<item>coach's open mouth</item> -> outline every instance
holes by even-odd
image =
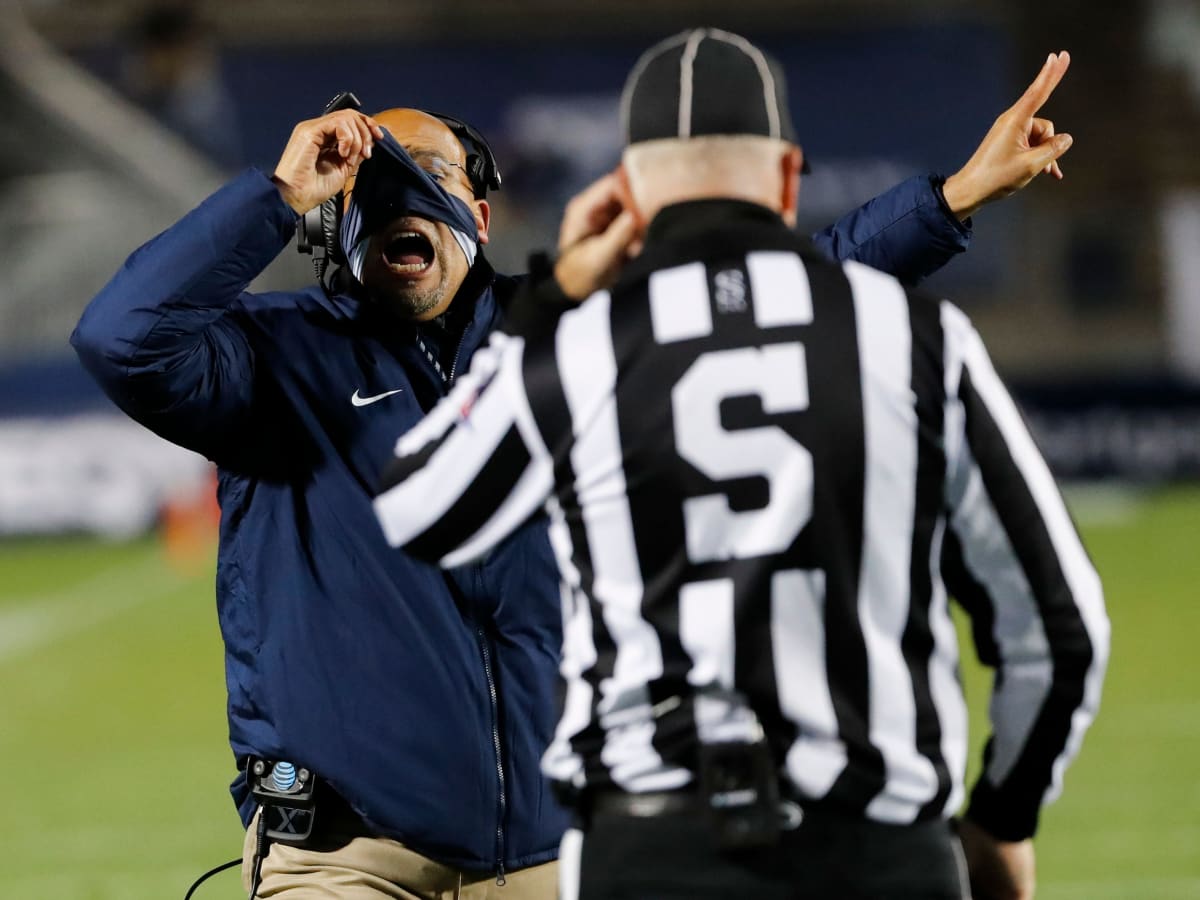
[[[419,232],[405,229],[394,234],[388,239],[383,252],[384,260],[391,271],[402,274],[420,274],[429,268],[435,257],[433,245],[429,238]]]

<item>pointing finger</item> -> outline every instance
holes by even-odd
[[[1070,64],[1070,55],[1066,50],[1057,54],[1051,53],[1037,76],[1012,108],[1023,116],[1033,116],[1047,101],[1065,74]]]

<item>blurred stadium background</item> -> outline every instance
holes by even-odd
[[[539,0],[250,0],[163,4],[116,0],[0,0],[0,430],[0,898],[155,898],[180,896],[197,873],[240,852],[240,830],[224,789],[233,772],[225,737],[221,656],[212,598],[213,510],[209,464],[129,425],[87,381],[65,341],[83,306],[133,247],[174,220],[234,170],[253,164],[271,170],[295,121],[315,115],[336,91],[352,88],[370,109],[411,104],[455,113],[480,127],[494,143],[506,183],[495,199],[493,261],[509,272],[552,239],[563,199],[618,158],[617,95],[625,70],[649,41],[691,24],[719,24],[748,33],[785,62],[799,134],[817,170],[803,182],[804,225],[816,228],[910,173],[955,170],[1052,49],[1070,49],[1074,64],[1045,113],[1076,137],[1061,185],[1046,180],[978,217],[973,248],[929,284],[964,305],[984,333],[1059,475],[1107,586],[1115,649],[1103,711],[1059,803],[1047,812],[1038,846],[1043,898],[1200,898],[1200,678],[1193,660],[1200,623],[1200,6],[1195,0],[1055,0],[793,0],[618,0],[572,5]],[[287,250],[261,283],[296,286],[310,278],[307,260]],[[200,897],[239,897],[232,872],[202,889]],[[964,673],[971,695],[983,700],[986,676],[969,663]]]

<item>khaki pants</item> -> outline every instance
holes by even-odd
[[[551,862],[505,874],[505,885],[499,885],[495,875],[465,872],[431,860],[388,838],[352,836],[343,847],[330,851],[319,851],[272,843],[262,866],[257,898],[283,897],[287,900],[316,900],[320,898],[346,898],[350,900],[532,900],[555,900],[557,891],[557,862]],[[255,849],[256,822],[252,822],[244,842],[242,874],[244,888],[248,893]]]

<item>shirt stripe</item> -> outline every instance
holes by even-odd
[[[662,654],[655,631],[640,615],[643,587],[627,497],[614,393],[616,370],[609,319],[610,296],[603,292],[563,317],[556,338],[556,354],[576,438],[570,453],[572,469],[576,473],[574,489],[585,530],[593,569],[592,595],[602,611],[603,621],[616,649],[611,669],[598,674],[619,684],[642,685],[662,674]],[[618,783],[652,772],[662,764],[652,746],[653,729],[635,725],[609,729],[602,755]],[[594,714],[602,720],[629,699],[615,690],[600,696]]]
[[[873,799],[867,811],[873,819],[898,823],[911,822],[936,791],[936,776],[928,760],[916,755],[916,717],[912,680],[902,650],[901,640],[909,614],[912,542],[915,508],[918,428],[911,384],[911,332],[906,294],[894,279],[852,262],[845,267],[854,295],[862,384],[866,463],[864,510],[864,546],[858,603],[870,669],[870,739],[883,755],[890,789]]]
[[[651,316],[654,338],[658,343],[664,344],[703,337],[712,332],[712,315],[708,296],[705,267],[702,263],[692,263],[687,265],[655,272],[649,278],[649,292]]]
[[[759,251],[748,255],[746,263],[753,297],[755,323],[761,328],[772,328],[787,325],[802,325],[810,323],[813,317],[812,299],[807,274],[797,253],[781,251]]]

